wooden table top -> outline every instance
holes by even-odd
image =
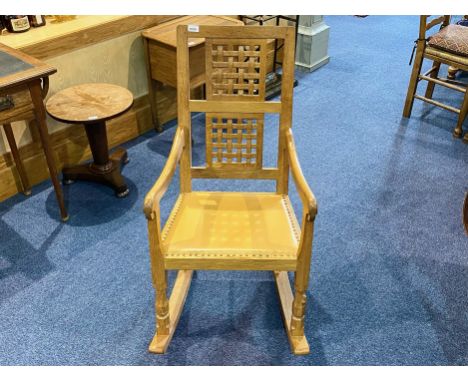
[[[124,112],[130,108],[133,103],[133,94],[128,90],[120,86],[106,83],[89,83],[73,86],[65,89],[57,93],[50,97],[46,104],[47,112],[54,118],[60,121],[68,123],[92,123],[112,118]]]
[[[232,18],[223,16],[185,16],[148,29],[142,33],[144,37],[154,41],[157,41],[172,47],[176,48],[176,29],[177,25],[212,25],[219,26],[240,25],[244,25],[243,21]],[[189,41],[189,46],[195,46],[204,43],[204,38],[191,38]]]
[[[10,87],[23,84],[36,79],[46,77],[56,72],[57,70],[48,64],[10,47],[0,43],[0,89],[6,89]]]

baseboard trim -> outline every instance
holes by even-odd
[[[319,60],[309,65],[305,64],[306,63],[297,62],[297,60],[295,64],[297,69],[298,69],[305,72],[310,72],[314,71],[328,63],[330,61],[330,57],[329,56],[325,56]]]

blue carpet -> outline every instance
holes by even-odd
[[[450,136],[456,121],[454,114],[416,101],[411,120],[400,119],[410,72],[408,61],[418,30],[418,17],[327,17],[326,22],[331,26],[330,63],[312,74],[298,73],[299,86],[295,89],[294,128],[301,165],[319,202],[307,311],[306,333],[311,346],[310,356],[291,356],[280,313],[276,289],[270,272],[196,272],[180,323],[166,355],[160,356],[146,352],[154,329],[154,296],[151,283],[145,218],[142,212],[143,199],[165,163],[175,129],[171,123],[162,134],[149,133],[127,144],[130,162],[123,171],[131,190],[127,199],[118,200],[108,188],[80,181],[64,189],[71,218],[67,224],[61,223],[50,181],[34,187],[32,197],[18,195],[0,204],[0,364],[7,365],[190,365],[468,365],[468,241],[461,224],[461,205],[467,188],[468,146]],[[268,117],[265,154],[266,165],[275,163],[277,118]],[[253,182],[196,181],[196,189],[259,189]],[[202,162],[204,155],[202,118],[194,117],[194,163]],[[165,219],[177,194],[178,177],[161,203]],[[461,95],[438,87],[434,98],[460,105]],[[267,181],[260,188],[268,191],[274,188]],[[300,208],[299,199],[293,196],[294,207]]]

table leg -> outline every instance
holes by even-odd
[[[49,171],[56,195],[60,210],[62,220],[67,221],[69,217],[65,207],[62,189],[58,179],[55,161],[49,139],[46,121],[46,115],[45,108],[43,103],[42,94],[41,82],[38,80],[30,83],[29,88],[34,108],[38,128]]]
[[[158,113],[158,93],[160,93],[163,85],[160,81],[156,80],[151,80],[151,89],[152,87],[151,93],[152,101],[151,99],[152,104],[152,108],[154,121],[154,125],[157,132],[162,132],[163,130],[162,126],[161,125]]]
[[[96,182],[104,184],[114,189],[117,197],[124,197],[129,194],[129,190],[121,173],[121,169],[124,164],[128,163],[128,156],[126,150],[122,148],[118,148],[113,154],[109,155],[106,129],[106,125],[104,121],[84,124],[94,162],[63,169],[63,178],[65,184],[69,184],[76,180],[83,180]]]
[[[152,115],[152,120],[153,126],[157,132],[161,132],[162,129],[159,123],[159,119],[157,114],[156,93],[155,89],[153,87],[154,85],[151,70],[149,46],[148,40],[145,38],[143,38],[147,74],[148,90],[148,95],[150,103],[150,107]]]
[[[17,170],[19,175],[22,187],[22,192],[26,195],[31,195],[31,188],[28,181],[19,153],[19,151],[17,147],[12,129],[11,123],[7,123],[3,125],[5,132],[11,151],[15,164]]]

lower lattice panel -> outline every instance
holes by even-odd
[[[206,118],[206,159],[208,167],[220,167],[224,165],[236,165],[239,167],[262,168],[262,155],[264,118],[263,114],[221,114],[207,113]]]

